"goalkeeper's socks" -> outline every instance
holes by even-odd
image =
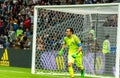
[[[84,70],[85,69],[81,70],[81,77],[84,78],[84,74],[85,74]]]
[[[68,67],[68,68],[71,78],[74,78],[74,72],[73,67]]]

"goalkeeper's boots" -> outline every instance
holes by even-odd
[[[81,70],[81,78],[85,78],[84,77],[85,72],[84,71],[86,70],[82,69],[84,70]]]

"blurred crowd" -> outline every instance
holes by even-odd
[[[0,48],[6,47],[11,48],[17,48],[26,49],[30,49],[31,45],[31,39],[33,27],[33,8],[35,8],[31,5],[27,5],[25,1],[19,0],[1,0],[0,5]]]
[[[117,27],[117,19],[118,19],[117,15],[111,15],[113,16],[106,17],[105,21],[103,25],[103,26],[108,27]]]
[[[33,22],[34,18],[33,14],[34,6],[37,5],[56,5],[73,4],[85,4],[102,3],[109,3],[114,1],[116,0],[0,0],[0,48],[5,48],[3,47],[12,48],[17,48],[26,49],[30,49],[32,40],[33,28]],[[45,30],[46,26],[49,27],[53,24],[56,24],[58,20],[59,21],[62,21],[63,16],[63,14],[55,13],[53,13],[53,17],[50,19],[47,18],[51,18],[47,15],[45,16],[46,18],[44,23],[42,23],[45,26],[41,28],[44,28]],[[54,38],[52,38],[54,42],[57,38],[57,33],[53,33],[56,35]],[[44,44],[42,40],[42,37],[40,37],[38,41]],[[42,12],[39,16],[41,18],[43,18]],[[53,20],[52,23],[46,23],[51,21],[48,20]],[[39,21],[40,25],[43,21]],[[54,18],[56,18],[57,16],[57,19]],[[61,16],[62,18],[60,18]],[[44,34],[46,34],[45,32]],[[51,43],[53,43],[52,41]],[[43,45],[42,47],[44,47]],[[64,16],[65,18],[65,15]],[[62,20],[59,20],[60,19]]]
[[[64,27],[59,26],[59,24],[61,24],[66,21],[73,18],[77,18],[77,17],[81,15],[79,14],[75,14],[75,15],[70,13],[66,13],[55,11],[50,11],[43,9],[44,10],[40,10],[38,14],[38,27],[39,25],[38,31],[40,31],[43,33],[38,33],[41,35],[37,35],[40,37],[37,39],[37,49],[40,50],[45,51],[43,50],[53,49],[51,50],[56,49],[58,49],[53,47],[61,46],[60,45],[60,41],[63,37],[65,35],[64,32],[61,32],[65,30],[62,30],[66,28]],[[62,25],[65,26],[67,25]],[[41,31],[44,30],[43,32]]]

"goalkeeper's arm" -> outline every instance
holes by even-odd
[[[78,53],[82,51],[82,46],[79,46],[77,53],[78,51]]]
[[[82,47],[81,43],[77,45],[79,46],[79,47],[76,53],[71,56],[74,58],[76,58],[81,51],[82,53]]]
[[[66,47],[66,44],[63,44],[61,49],[60,50],[58,54],[61,56],[65,47]]]

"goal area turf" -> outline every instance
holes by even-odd
[[[71,78],[67,75],[68,76],[62,75],[41,75],[35,74],[31,74],[31,69],[29,68],[22,68],[14,67],[10,67],[0,66],[0,77],[3,78]],[[80,76],[76,76],[75,78],[82,78]],[[86,77],[83,78],[92,78],[94,77],[90,77],[86,76]]]

